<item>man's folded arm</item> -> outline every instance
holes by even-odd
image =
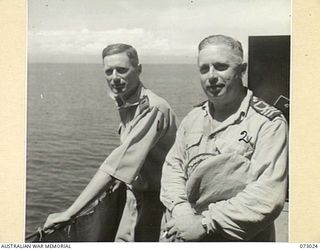
[[[285,121],[280,118],[265,125],[260,132],[254,153],[251,160],[250,171],[254,181],[248,184],[245,189],[230,199],[210,204],[207,211],[203,211],[204,220],[207,225],[213,231],[218,232],[228,239],[249,240],[262,230],[272,223],[282,210],[285,201],[287,184],[288,137],[287,132],[287,125]]]
[[[150,107],[137,116],[131,124],[131,130],[123,143],[113,151],[101,165],[99,171],[102,171],[128,184],[132,183],[138,175],[147,155],[151,149],[166,132],[168,127],[168,118],[156,107]]]

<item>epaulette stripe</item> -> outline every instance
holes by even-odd
[[[275,107],[271,106],[270,105],[270,110],[274,111],[278,111],[277,110]]]
[[[266,110],[266,116],[268,116],[272,114],[274,112],[272,110],[268,110],[267,112]]]
[[[252,100],[252,106],[256,111],[262,115],[267,117],[268,118],[272,120],[276,117],[282,114],[283,113],[276,108],[275,107],[268,104],[262,100],[256,97],[253,97]]]
[[[276,112],[272,112],[269,116],[272,120],[273,119],[278,116],[282,114],[281,113],[280,111],[274,111]]]
[[[277,113],[279,111],[275,110],[268,110],[268,112],[267,110],[265,114],[266,116],[271,115],[271,117],[273,113]]]
[[[273,116],[271,115],[275,112],[271,110],[270,110],[268,111],[267,111],[265,115],[268,116]]]

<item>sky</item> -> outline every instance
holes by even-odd
[[[290,35],[291,5],[291,0],[141,0],[28,0],[28,62],[58,62],[101,63],[101,52],[104,47],[111,43],[121,42],[131,44],[137,49],[141,63],[196,63],[198,43],[207,36],[213,34],[222,34],[231,36],[241,41],[246,52],[248,36],[267,35]]]

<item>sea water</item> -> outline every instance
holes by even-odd
[[[103,161],[119,144],[118,128],[119,122],[117,111],[113,102],[108,96],[107,87],[103,72],[102,65],[96,64],[28,64],[27,93],[27,165],[26,218],[26,236],[44,224],[46,218],[49,213],[62,211],[68,207],[81,192]],[[199,103],[205,99],[200,83],[196,65],[143,65],[141,79],[144,85],[167,100],[175,111],[180,121],[192,108],[192,106]]]

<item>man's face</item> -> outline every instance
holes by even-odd
[[[111,90],[114,94],[123,96],[130,95],[134,89],[138,86],[140,81],[139,76],[141,72],[141,68],[140,65],[134,67],[131,63],[129,58],[125,52],[104,57],[103,61],[104,63],[104,72],[109,86]]]
[[[231,48],[226,45],[216,44],[218,45],[209,45],[201,50],[198,57],[198,63],[200,74],[200,78],[202,87],[208,98],[212,103],[216,103],[227,104],[233,101],[240,93],[242,89],[242,83],[241,79],[242,75],[246,68],[246,64],[242,64],[242,60],[240,56],[235,53]]]

